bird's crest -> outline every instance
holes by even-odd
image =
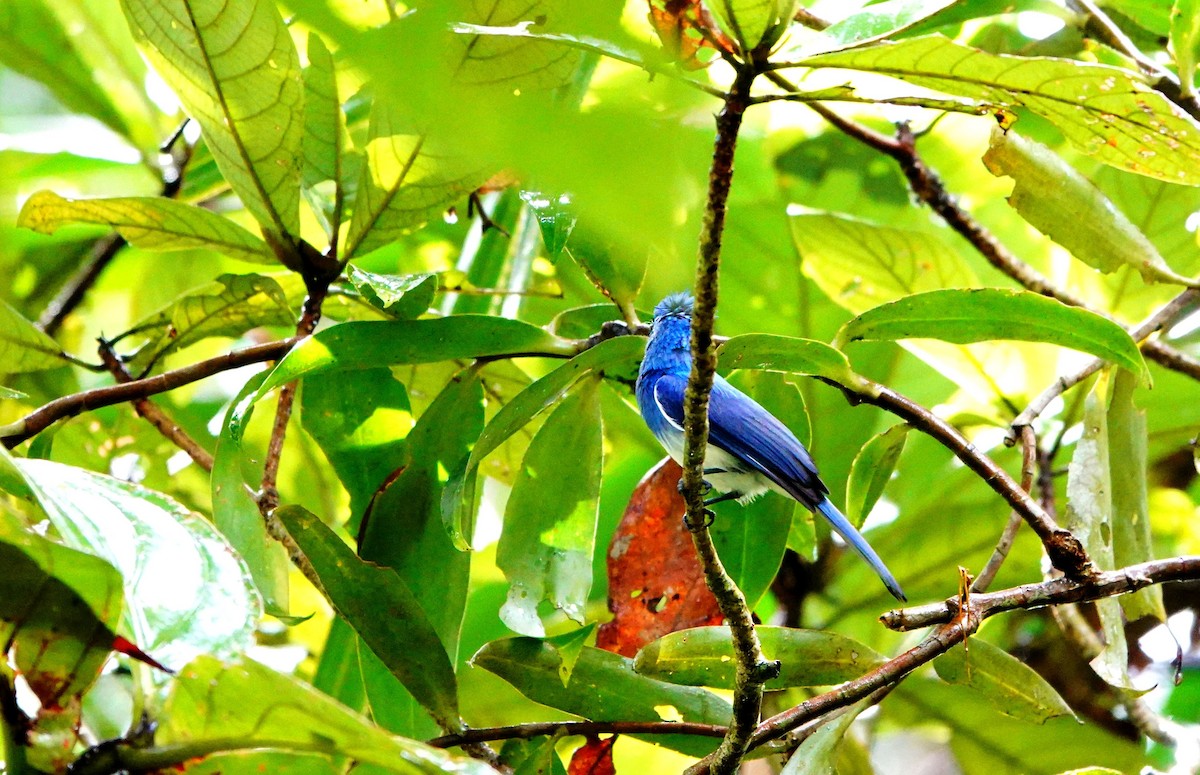
[[[654,318],[657,319],[669,316],[685,316],[690,318],[693,312],[693,297],[687,290],[666,296],[655,308]]]

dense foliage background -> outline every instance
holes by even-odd
[[[635,411],[634,379],[651,308],[668,291],[713,288],[696,255],[720,249],[720,368],[809,442],[835,500],[860,525],[917,606],[910,627],[870,570],[803,509],[777,496],[717,507],[711,531],[724,565],[757,616],[765,654],[780,661],[745,768],[758,772],[1053,773],[1087,767],[1194,771],[1200,764],[1197,590],[1200,571],[1195,441],[1200,418],[1196,279],[1200,272],[1200,107],[1193,84],[1200,34],[1197,3],[897,0],[866,5],[766,0],[631,0],[627,3],[129,0],[5,0],[0,14],[0,398],[0,636],[0,704],[6,772],[491,772],[563,772],[679,772],[714,750],[747,686],[735,678],[728,629],[667,632],[722,622],[682,522],[678,475]],[[733,174],[713,156],[714,114],[742,112]],[[1088,555],[1070,554],[1051,520],[1070,529]]]

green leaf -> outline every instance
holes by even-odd
[[[466,17],[455,19],[453,31],[458,33],[451,43],[449,62],[455,82],[463,85],[510,92],[518,88],[524,92],[553,90],[568,85],[578,66],[582,53],[551,42],[513,43],[493,33],[498,30],[528,31],[531,26],[546,35],[530,34],[521,37],[542,38],[552,35],[580,11],[575,6],[555,0],[500,0],[484,5],[463,3],[455,10]],[[560,39],[572,36],[558,35]]]
[[[324,330],[303,340],[279,362],[255,397],[255,402],[273,389],[303,376],[331,371],[368,368],[390,365],[432,363],[448,360],[494,356],[541,355],[550,356],[571,354],[573,346],[537,327],[521,321],[482,315],[460,315],[451,317],[408,321],[373,321],[344,323]]]
[[[615,372],[624,376],[635,374],[645,346],[645,339],[629,336],[607,340],[589,349],[530,385],[505,405],[490,421],[477,441],[464,471],[453,476],[444,490],[442,504],[443,516],[447,530],[460,548],[468,549],[474,530],[475,489],[478,468],[485,458],[540,413],[558,401],[580,379],[593,371],[602,374]]]
[[[1131,72],[1119,68],[1062,59],[991,54],[955,43],[939,34],[918,38],[812,57],[797,63],[809,67],[836,67],[888,75],[914,84],[1008,108],[1024,107],[1054,123],[1073,145],[1101,162],[1160,179],[1191,185],[1200,184],[1200,126]]]
[[[276,515],[320,580],[325,596],[338,615],[346,619],[366,643],[442,727],[449,730],[461,730],[462,722],[459,716],[455,675],[445,649],[417,600],[395,571],[363,561],[335,534],[316,517],[301,507],[288,505],[275,510]]]
[[[938,676],[949,683],[963,686],[972,691],[980,702],[1008,716],[1040,724],[1059,716],[1075,716],[1071,709],[1050,684],[1031,668],[996,646],[977,638],[972,638],[966,648],[961,644],[936,658],[933,663]]]
[[[490,775],[494,772],[486,763],[454,756],[424,744],[391,735],[298,679],[246,659],[224,663],[210,657],[200,657],[183,669],[175,683],[156,736],[156,743],[167,745],[190,744],[201,750],[207,745],[214,751],[232,747],[263,748],[319,753],[405,775],[439,775],[450,772],[466,775]]]
[[[0,576],[0,642],[13,652],[16,667],[42,703],[56,707],[83,693],[96,680],[112,649],[123,606],[122,578],[114,567],[100,558],[55,543],[20,527],[12,515],[0,513],[0,564],[5,570]]]
[[[261,226],[278,237],[300,234],[298,205],[303,129],[300,113],[303,97],[299,60],[290,35],[274,3],[229,4],[221,0],[121,0],[130,26],[153,66],[174,91],[189,114],[199,122],[204,137],[226,180]]]
[[[254,466],[254,485],[249,485],[242,471],[247,457],[243,450],[241,436],[234,433],[235,427],[229,420],[237,412],[244,411],[247,418],[252,410],[244,405],[265,377],[261,372],[250,378],[233,400],[222,424],[215,451],[211,482],[213,522],[245,562],[256,587],[262,596],[268,613],[285,617],[289,612],[289,563],[284,546],[269,535],[251,488],[261,481],[261,466]]]
[[[0,385],[0,400],[20,400],[28,397],[28,394]]]
[[[349,144],[333,58],[325,44],[315,32],[310,32],[307,43],[307,56],[309,63],[302,73],[304,88],[304,132],[301,182],[314,211],[322,221],[330,241],[338,234],[343,216]],[[332,194],[323,184],[332,183]]]
[[[1151,537],[1147,485],[1148,478],[1146,413],[1135,406],[1133,399],[1135,387],[1133,376],[1122,370],[1113,374],[1107,413],[1113,529],[1112,539],[1114,568],[1125,567],[1154,559]],[[1152,585],[1119,598],[1123,610],[1128,621],[1133,622],[1147,615],[1166,622],[1161,585]]]
[[[1174,55],[1183,96],[1195,95],[1195,77],[1198,57],[1200,59],[1200,3],[1195,0],[1175,0],[1171,11],[1170,22],[1170,46]]]
[[[0,5],[0,63],[45,85],[62,104],[73,112],[85,113],[99,120],[117,133],[129,137],[130,131],[123,117],[110,98],[109,93],[97,83],[92,71],[84,61],[60,21],[43,0],[8,0]]]
[[[484,183],[489,175],[469,160],[458,157],[404,122],[390,103],[378,101],[374,105],[365,153],[366,157],[358,184],[354,210],[343,256],[347,258],[371,252],[423,226],[429,219]]]
[[[778,689],[796,686],[820,686],[837,684],[857,678],[886,661],[882,655],[854,640],[831,632],[759,625],[757,629],[765,657],[782,662],[781,675],[766,684],[766,689]],[[728,627],[698,627],[671,633],[645,646],[637,655],[634,665],[639,674],[676,684],[732,689],[735,681],[735,664],[733,647]]]
[[[588,229],[580,229],[574,236],[571,247],[565,250],[583,271],[593,286],[620,308],[631,307],[641,288],[648,265],[644,256],[631,255],[629,251]]]
[[[368,303],[398,319],[413,319],[427,312],[438,288],[437,276],[432,273],[419,273],[404,275],[378,274],[359,269],[349,264],[346,269],[348,279]]]
[[[1112,486],[1107,418],[1102,399],[1106,381],[1102,379],[1087,396],[1084,404],[1083,431],[1069,465],[1066,489],[1067,501],[1067,528],[1081,540],[1091,559],[1099,570],[1112,570],[1114,566],[1113,537]],[[1105,646],[1100,654],[1091,660],[1091,665],[1098,675],[1111,685],[1130,690],[1135,689],[1130,677],[1122,608],[1117,598],[1105,598],[1095,602]]]
[[[999,339],[1050,343],[1091,354],[1129,370],[1144,384],[1149,380],[1149,373],[1135,342],[1119,325],[1091,311],[1068,306],[1034,292],[991,288],[933,290],[909,296],[864,312],[841,327],[835,342],[843,344],[856,341],[891,341],[916,338],[927,338],[961,344]]]
[[[146,250],[172,250],[203,249],[214,250],[235,259],[257,263],[272,263],[274,256],[264,241],[227,218],[206,209],[161,197],[131,197],[75,200],[63,198],[50,191],[39,191],[29,198],[18,217],[18,224],[44,234],[53,234],[65,225],[80,223],[110,226],[134,246]]]
[[[96,555],[113,564],[125,579],[129,629],[138,645],[168,666],[183,664],[201,652],[226,656],[243,652],[251,642],[263,608],[244,563],[212,525],[167,496],[136,485],[79,468],[45,460],[22,459],[16,461],[35,498],[67,545]]]
[[[1173,271],[1147,237],[1123,215],[1097,187],[1046,146],[1022,137],[1012,130],[1006,131],[994,126],[989,147],[982,160],[993,175],[1011,177],[1016,184],[1007,201],[1032,225],[1088,265],[1108,274],[1127,265],[1138,271],[1147,282],[1167,282],[1189,285],[1195,282]]]
[[[577,215],[571,206],[570,196],[566,194],[554,195],[523,189],[520,194],[521,199],[528,205],[538,222],[546,251],[551,260],[555,260],[562,252],[578,219]]]
[[[502,534],[497,551],[497,562],[510,583],[508,598],[499,615],[514,632],[541,637],[546,633],[536,609],[544,598],[570,618],[583,625],[584,609],[592,583],[592,562],[598,514],[600,479],[603,462],[601,419],[596,380],[587,380],[554,410],[531,443],[507,503]]]
[[[67,356],[53,339],[37,328],[0,298],[0,362],[5,373],[14,374],[54,368],[64,365],[67,361]]]
[[[874,42],[894,35],[910,28],[954,4],[953,0],[887,0],[863,8],[847,17],[836,22],[822,31],[822,39],[816,44],[822,53],[831,50],[841,50]],[[830,46],[826,41],[835,45]]]
[[[845,734],[859,714],[872,705],[868,698],[851,706],[830,720],[823,721],[816,730],[805,738],[788,760],[779,775],[826,775],[841,771],[836,767],[840,745]]]
[[[206,286],[192,290],[138,323],[134,329],[147,334],[157,331],[158,337],[139,349],[129,364],[131,371],[139,373],[149,368],[167,355],[213,337],[238,337],[259,326],[284,326],[294,323],[297,313],[290,304],[286,293],[275,278],[256,274],[246,275],[222,274]]]
[[[900,455],[904,448],[910,426],[906,424],[899,424],[871,438],[861,449],[854,459],[846,486],[846,516],[859,529],[881,496],[896,467]]]
[[[790,21],[795,12],[797,3],[786,0],[715,0],[707,5],[716,15],[724,30],[739,42],[743,50],[748,51],[759,45],[770,34],[772,42]]]
[[[725,724],[732,709],[726,701],[703,689],[675,686],[637,674],[630,659],[596,648],[584,648],[577,661],[568,686],[563,687],[559,674],[561,658],[553,644],[538,639],[522,637],[492,641],[481,648],[472,659],[473,664],[498,675],[534,701],[592,720],[658,721],[668,718],[701,723]],[[717,748],[718,740],[678,735],[655,735],[645,739],[694,756],[702,756]]]
[[[721,369],[751,369],[811,375],[828,378],[840,384],[853,387],[864,381],[851,370],[849,362],[844,353],[828,344],[814,340],[767,334],[746,334],[731,338],[717,349]]]

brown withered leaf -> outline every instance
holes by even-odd
[[[602,741],[598,736],[589,736],[586,743],[575,751],[568,768],[568,775],[615,775],[616,771],[611,750],[618,736],[614,735]]]
[[[665,49],[677,58],[685,69],[699,69],[707,66],[707,62],[699,59],[698,54],[703,47],[733,51],[737,45],[721,31],[711,14],[700,0],[648,0],[650,21]]]
[[[722,618],[718,605],[705,583],[703,571],[683,521],[685,504],[677,489],[682,469],[668,457],[656,466],[636,487],[610,545],[607,562],[609,587],[608,606],[615,618],[599,627],[596,646],[629,657],[633,657],[642,646],[668,633],[691,627],[721,624]]]

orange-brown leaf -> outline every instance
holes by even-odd
[[[615,775],[616,771],[612,755],[612,748],[618,736],[614,735],[606,739],[602,740],[595,736],[589,736],[585,744],[576,750],[573,755],[568,770],[568,775]]]

